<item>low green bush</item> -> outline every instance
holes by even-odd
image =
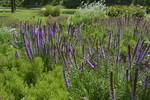
[[[107,9],[107,15],[111,17],[126,16],[134,18],[144,18],[145,16],[146,10],[143,8],[139,6],[125,6],[115,5],[117,6],[112,6],[108,8]]]
[[[55,6],[47,5],[41,9],[41,13],[45,16],[50,16],[48,15],[55,16],[60,16],[61,12],[61,8],[63,7],[59,6]]]

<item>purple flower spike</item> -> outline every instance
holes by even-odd
[[[58,32],[62,31],[61,30],[59,25],[57,25]]]
[[[75,29],[75,27],[71,28],[71,36],[74,37]]]
[[[23,30],[22,26],[22,22],[20,22],[20,35],[22,35],[22,28]]]
[[[133,59],[135,55],[138,50],[140,43],[140,39],[141,41],[140,37],[137,42],[134,50],[133,57]]]
[[[108,50],[110,48],[112,36],[112,33],[110,31],[109,35],[108,46]]]
[[[97,64],[94,60],[93,66],[94,65],[95,68]]]
[[[119,27],[118,34],[118,43],[120,43],[121,37],[121,29]]]
[[[138,56],[136,62],[138,63],[143,57],[142,58],[143,54],[140,52],[138,52]]]
[[[142,59],[144,59],[147,54],[149,50],[150,46],[148,46],[148,47],[144,53],[143,54]]]
[[[36,35],[36,43],[38,50],[40,48],[40,44],[39,37],[39,32],[37,30]]]
[[[114,37],[114,44],[113,44],[115,48],[117,43],[116,42],[116,37]]]
[[[117,64],[120,60],[120,50],[119,48],[116,56],[116,62]]]
[[[92,52],[89,46],[88,51],[89,55],[92,55]]]
[[[130,79],[129,70],[126,70],[126,80],[129,81]]]
[[[81,31],[81,27],[79,27],[78,30],[78,38],[80,38]]]
[[[25,47],[27,57],[28,57],[30,61],[31,59],[30,52],[28,48],[26,47]]]
[[[103,59],[105,59],[105,53],[102,45],[100,46],[101,48],[100,49],[102,56]]]
[[[147,75],[144,83],[144,87],[147,88],[148,88],[148,77]]]
[[[30,42],[29,40],[29,44],[28,44],[31,55],[33,56],[33,52],[32,47]]]
[[[19,52],[16,50],[15,52],[15,56],[16,58],[20,58]]]
[[[68,90],[70,86],[68,80],[67,76],[67,72],[64,70],[63,69],[64,80],[67,88]]]
[[[13,34],[14,38],[14,41],[16,44],[18,36],[16,32]]]
[[[54,36],[53,33],[52,29],[50,27],[49,30],[49,34],[52,38]]]
[[[94,68],[94,65],[91,64],[89,60],[86,60],[86,63],[92,68]]]

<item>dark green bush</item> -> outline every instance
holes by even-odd
[[[146,13],[149,14],[150,14],[150,7],[147,7],[146,9]]]
[[[77,8],[81,3],[81,1],[79,0],[64,0],[63,3],[64,6],[68,8]]]

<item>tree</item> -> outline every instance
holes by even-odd
[[[15,1],[16,0],[11,0],[11,13],[15,13],[16,8]]]

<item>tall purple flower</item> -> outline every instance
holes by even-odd
[[[133,56],[132,61],[134,57],[139,48],[140,44],[140,40],[142,39],[139,38],[135,46]]]
[[[30,52],[28,48],[29,47],[25,47],[27,57],[28,57],[30,61],[31,59],[31,57]]]
[[[18,51],[16,49],[15,54],[15,56],[16,58],[20,58],[20,55]]]
[[[54,52],[53,60],[56,64],[57,63],[56,52]]]
[[[148,84],[149,86],[148,81],[148,76],[146,76],[146,78],[144,82],[144,87],[147,88],[148,88]]]
[[[34,29],[31,25],[30,27],[30,36],[33,40],[34,33]]]
[[[71,88],[70,87],[70,85],[68,79],[66,70],[63,70],[64,81],[66,85],[67,89]]]
[[[32,47],[30,41],[29,42],[28,46],[29,48],[30,53],[33,57],[33,52]]]
[[[129,81],[130,79],[129,70],[126,70],[126,80]]]
[[[25,38],[24,39],[24,44],[27,57],[31,60],[31,55],[29,45],[30,45],[28,40]]]
[[[148,52],[150,47],[150,44],[144,52],[142,56],[142,59],[144,59]]]
[[[92,52],[89,46],[88,51],[89,55],[92,55]]]
[[[105,53],[102,45],[101,43],[100,49],[102,56],[103,59],[105,59]]]
[[[81,27],[79,27],[78,30],[78,38],[80,38],[81,32]]]
[[[112,32],[109,33],[108,46],[108,50],[110,48],[112,36]]]
[[[96,67],[94,65],[90,63],[90,61],[86,59],[86,63],[92,68]]]
[[[36,33],[36,45],[39,51],[40,46],[39,33],[39,31],[36,31],[35,35]]]
[[[116,42],[116,34],[114,37],[114,45],[113,43],[114,47],[115,48],[117,43]]]
[[[22,26],[22,22],[20,22],[20,35],[22,35],[23,27]]]
[[[119,47],[117,53],[116,58],[116,62],[117,64],[120,60],[120,50]]]
[[[119,27],[118,34],[118,43],[120,43],[121,37],[121,29]]]
[[[95,68],[97,64],[94,60],[93,65]]]
[[[71,36],[74,37],[75,31],[75,27],[72,27],[71,30]]]
[[[61,29],[59,25],[57,25],[58,34],[60,32],[61,30]]]
[[[51,28],[49,28],[49,34],[52,38],[54,36],[53,32]]]
[[[142,52],[138,52],[138,54],[136,62],[138,63],[143,57],[142,58],[143,54]]]
[[[17,40],[18,36],[16,32],[13,33],[14,41],[16,44]]]

